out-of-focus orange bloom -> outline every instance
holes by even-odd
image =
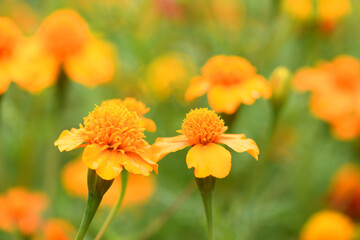
[[[44,223],[43,230],[44,234],[43,238],[39,238],[41,239],[46,240],[70,240],[74,239],[76,232],[75,228],[68,222],[64,220],[60,219],[49,219]]]
[[[240,57],[219,55],[211,58],[204,66],[202,69],[202,75],[194,77],[189,87],[186,92],[185,97],[188,100],[192,100],[208,92],[208,100],[211,107],[217,112],[223,112],[229,114],[233,114],[242,103],[249,105],[253,104],[255,100],[261,97],[267,98],[271,97],[271,86],[268,81],[256,73],[256,69],[245,59]]]
[[[142,120],[142,125],[147,131],[154,132],[156,131],[156,125],[154,121],[150,119],[143,116],[144,115],[150,111],[150,108],[146,107],[146,105],[142,102],[131,97],[128,97],[123,100],[119,99],[115,99],[104,101],[105,103],[108,102],[114,102],[119,104],[123,104],[131,111],[135,111]]]
[[[341,56],[336,58],[331,62],[323,62],[316,68],[305,68],[298,71],[295,76],[294,81],[295,87],[301,91],[312,91],[311,104],[311,109],[316,116],[328,122],[331,126],[336,137],[340,139],[347,140],[355,138],[360,135],[360,81],[357,80],[360,78],[360,62],[355,58],[348,56]]]
[[[303,228],[301,232],[299,240],[352,240],[355,234],[355,224],[346,216],[342,214],[335,211],[326,210],[317,213],[310,218]]]
[[[211,26],[214,20],[219,24],[225,29],[229,30],[235,33],[240,29],[243,23],[245,15],[246,10],[245,5],[241,0],[211,0],[210,5],[212,16],[210,16],[211,20]]]
[[[199,109],[191,110],[186,116],[182,125],[182,130],[177,131],[182,134],[176,137],[164,138],[158,138],[152,146],[152,150],[155,160],[157,161],[166,156],[168,153],[177,151],[189,146],[191,146],[186,158],[188,168],[195,168],[194,175],[198,178],[204,178],[208,176],[212,176],[218,178],[224,178],[229,174],[231,167],[231,153],[219,144],[225,144],[237,152],[247,152],[258,160],[259,150],[255,142],[251,139],[247,139],[244,134],[223,134],[228,129],[224,125],[224,121],[213,111],[206,108]]]
[[[0,17],[0,94],[3,94],[8,88],[13,77],[12,75],[14,71],[13,58],[14,52],[19,44],[21,40],[22,35],[19,29],[9,18],[5,17]]]
[[[97,106],[88,116],[84,118],[84,126],[80,124],[79,129],[64,130],[54,145],[58,147],[60,151],[70,151],[76,148],[86,146],[82,158],[84,163],[91,169],[95,170],[100,177],[106,180],[112,180],[120,174],[124,167],[128,172],[148,176],[152,170],[157,171],[157,164],[152,161],[149,153],[150,147],[148,143],[144,140],[144,130],[142,120],[137,113],[128,109],[124,104],[120,104],[116,101],[105,101],[99,107]]]
[[[16,79],[17,83],[26,90],[37,93],[55,83],[59,72],[59,67],[63,66],[63,69],[69,78],[74,81],[84,85],[90,87],[105,83],[110,82],[114,74],[114,52],[112,46],[106,42],[93,36],[86,22],[73,10],[58,10],[49,16],[44,20],[35,36],[24,45],[17,53],[20,65],[26,71],[17,74]]]
[[[179,53],[175,52],[171,52],[160,56],[151,62],[146,71],[146,78],[148,83],[158,98],[162,99],[166,99],[170,97],[170,95],[176,95],[177,92],[183,93],[190,78],[194,71],[194,65],[190,58],[186,55]]]
[[[34,234],[39,227],[41,222],[41,214],[47,205],[47,199],[45,195],[38,193],[33,193],[26,190],[18,187],[18,188],[9,189],[7,193],[0,196],[0,229],[7,231],[19,231],[25,235],[30,235]]]
[[[334,177],[332,183],[329,194],[328,202],[331,207],[337,210],[345,212],[348,215],[356,219],[360,218],[360,167],[353,163],[349,163],[340,168]]]
[[[62,182],[64,187],[69,195],[86,198],[88,193],[87,186],[87,169],[81,161],[82,160],[76,160],[66,164],[62,173]],[[146,177],[142,175],[129,174],[128,185],[124,199],[123,206],[129,206],[146,202],[153,195],[155,188],[155,179],[151,177]],[[112,186],[104,196],[102,202],[103,205],[108,205],[112,206],[116,204],[118,198],[119,198],[121,187],[121,178],[115,178]]]

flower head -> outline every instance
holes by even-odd
[[[247,139],[244,134],[225,134],[227,127],[224,126],[224,121],[213,111],[203,108],[199,109],[191,110],[187,115],[182,126],[182,130],[178,131],[181,135],[175,137],[165,138],[158,138],[152,146],[152,150],[155,160],[157,161],[166,156],[168,153],[180,150],[188,146],[192,146],[187,155],[186,160],[188,168],[195,167],[195,177],[200,178],[211,176],[218,178],[224,178],[229,174],[231,167],[231,153],[219,144],[223,144],[227,145],[234,150],[238,152],[248,152],[256,159],[258,160],[259,150],[255,142],[251,139]]]
[[[82,158],[85,164],[91,169],[95,170],[98,175],[105,180],[109,180],[113,179],[119,175],[124,167],[131,173],[148,176],[153,169],[157,172],[157,164],[150,160],[148,151],[150,146],[144,139],[145,137],[141,119],[136,112],[129,110],[126,106],[115,101],[107,101],[96,107],[88,116],[84,118],[84,125],[80,125],[79,129],[64,130],[54,145],[58,146],[60,151],[69,151],[82,146],[86,146]]]
[[[76,232],[74,227],[68,222],[64,220],[60,219],[48,219],[44,224],[43,230],[44,234],[44,239],[49,240],[69,240],[74,239],[74,237]]]
[[[235,56],[228,56],[220,55],[212,58],[206,63],[202,69],[202,76],[198,76],[193,79],[184,97],[189,100],[199,97],[207,92],[210,106],[217,112],[222,112],[230,114],[234,113],[241,103],[249,105],[253,104],[255,100],[261,97],[269,98],[271,95],[271,86],[261,75],[256,74],[256,70],[246,59]]]
[[[342,214],[335,211],[326,210],[317,213],[310,218],[303,228],[300,235],[300,240],[352,240],[355,234],[355,224],[346,216]]]
[[[294,83],[296,88],[301,91],[312,91],[310,108],[315,115],[329,123],[335,136],[340,139],[352,139],[360,135],[360,82],[357,80],[360,79],[360,62],[355,58],[348,56],[340,56],[329,62],[324,62],[315,68],[305,68],[298,71],[294,78]]]
[[[40,225],[41,215],[47,205],[47,198],[42,194],[29,192],[22,188],[14,188],[9,190],[6,194],[0,195],[0,229],[7,231],[12,231],[19,230],[22,234],[27,235],[33,235]]]

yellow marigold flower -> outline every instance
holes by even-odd
[[[142,120],[142,125],[147,131],[154,132],[156,131],[156,125],[154,121],[143,116],[144,115],[150,111],[150,108],[146,107],[146,106],[143,102],[139,101],[134,98],[130,97],[128,97],[123,100],[119,99],[116,99],[104,101],[105,103],[108,102],[116,102],[116,103],[125,105],[130,111],[133,111],[137,113],[138,115]]]
[[[40,225],[41,219],[41,214],[47,206],[47,199],[45,195],[38,193],[33,193],[19,187],[8,190],[7,194],[0,195],[0,229],[7,231],[14,231],[18,230],[25,235],[31,235],[35,233],[38,229]]]
[[[88,193],[87,186],[87,169],[81,161],[82,160],[76,160],[70,162],[66,164],[62,172],[62,182],[63,186],[68,194],[72,196],[80,197],[85,199]],[[145,203],[147,201],[148,201],[153,194],[155,190],[155,179],[151,177],[146,177],[142,175],[134,174],[129,174],[128,183],[124,199],[122,206],[128,206]],[[104,196],[102,201],[102,205],[114,206],[115,205],[120,194],[121,188],[121,178],[115,178],[112,186]]]
[[[244,134],[227,134],[223,133],[228,129],[224,125],[224,121],[213,111],[206,108],[199,108],[189,112],[183,122],[181,130],[177,131],[182,134],[176,137],[164,138],[158,138],[152,146],[152,150],[155,160],[157,161],[166,156],[168,153],[177,151],[189,146],[191,146],[186,158],[188,168],[195,168],[194,175],[198,178],[204,178],[208,176],[212,176],[218,178],[224,178],[229,174],[231,167],[231,153],[219,144],[225,144],[237,152],[247,152],[258,160],[259,150],[255,142],[251,139],[247,139]]]
[[[316,116],[328,122],[331,126],[333,132],[337,138],[345,140],[353,139],[360,135],[360,95],[358,94],[360,90],[360,83],[358,80],[360,77],[360,63],[357,59],[350,56],[340,56],[329,62],[324,62],[315,68],[308,68],[300,69],[296,74],[294,78],[294,84],[297,89],[301,91],[312,91],[310,108]]]
[[[74,239],[76,232],[75,228],[68,222],[64,220],[60,219],[49,219],[44,223],[43,230],[43,238],[39,238],[39,240],[41,239],[48,240],[70,240]]]
[[[355,234],[355,224],[346,216],[342,214],[335,211],[326,210],[317,213],[310,218],[303,228],[300,235],[300,240],[352,240]]]
[[[194,77],[184,97],[188,100],[192,100],[199,97],[207,92],[209,104],[216,112],[223,112],[229,114],[234,113],[240,105],[242,103],[249,105],[253,104],[255,100],[261,97],[267,98],[271,97],[271,87],[268,81],[256,73],[256,69],[245,59],[240,57],[219,55],[211,58],[204,66],[202,69],[202,75]]]
[[[142,128],[142,121],[136,112],[128,110],[125,105],[119,104],[116,102],[108,101],[95,108],[88,116],[84,118],[84,126],[81,124],[79,129],[66,130],[62,132],[59,138],[54,144],[58,147],[60,151],[70,151],[79,147],[86,146],[82,158],[84,163],[91,169],[95,170],[98,175],[105,180],[109,180],[113,179],[119,175],[124,167],[128,172],[148,176],[153,169],[157,172],[157,164],[152,161],[148,156],[149,145],[144,139],[144,128]]]
[[[13,54],[16,49],[21,38],[21,33],[17,26],[7,17],[0,17],[0,94],[4,93],[8,88],[12,79],[13,67],[12,58],[13,60]]]
[[[188,56],[180,53],[175,52],[171,52],[160,56],[153,60],[147,68],[146,73],[146,77],[147,81],[158,98],[165,99],[171,95],[177,92],[183,92],[193,71],[194,67],[193,63]]]

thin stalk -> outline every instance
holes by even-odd
[[[127,171],[123,171],[121,175],[121,192],[118,200],[116,204],[112,209],[107,217],[96,237],[95,240],[100,240],[111,222],[115,216],[118,212],[123,202],[126,191],[128,180],[128,173]]]

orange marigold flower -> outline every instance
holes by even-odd
[[[139,101],[134,98],[130,97],[128,97],[123,100],[120,99],[116,99],[104,101],[105,102],[116,102],[116,103],[125,105],[130,111],[133,111],[137,113],[138,115],[142,120],[142,125],[147,131],[154,132],[156,131],[156,125],[154,121],[150,119],[144,117],[145,114],[150,111],[150,108],[146,107],[146,106],[143,102]]]
[[[323,62],[316,68],[305,68],[298,71],[294,78],[294,84],[297,89],[301,91],[312,91],[311,104],[311,110],[316,116],[328,122],[331,126],[334,133],[337,138],[346,140],[355,138],[360,135],[360,83],[358,80],[360,77],[360,62],[355,58],[348,56],[341,56],[336,58],[331,62]]]
[[[341,167],[337,172],[334,177],[330,188],[328,202],[331,207],[340,211],[344,211],[348,215],[356,219],[360,218],[360,170],[359,166],[353,163],[349,163]]]
[[[43,230],[43,238],[39,238],[41,239],[48,240],[70,240],[74,239],[76,232],[75,228],[68,222],[64,220],[60,219],[49,219],[44,223]]]
[[[255,142],[251,139],[247,139],[244,134],[223,134],[228,129],[224,125],[224,121],[213,111],[206,108],[199,108],[189,112],[183,122],[181,130],[177,131],[182,134],[176,137],[164,138],[158,138],[152,146],[152,149],[155,160],[157,161],[166,156],[168,153],[180,150],[188,146],[192,146],[187,155],[186,160],[188,168],[195,168],[194,174],[198,178],[204,178],[208,176],[212,176],[218,178],[224,178],[229,174],[231,167],[231,153],[219,144],[225,144],[237,152],[247,152],[258,160],[259,150]]]
[[[310,218],[303,228],[300,235],[300,240],[352,240],[355,234],[355,224],[346,216],[342,214],[335,211],[326,210],[317,213]]]
[[[67,130],[63,131],[55,144],[62,151],[70,151],[79,147],[86,146],[82,158],[84,163],[91,169],[95,170],[98,175],[105,180],[109,180],[113,179],[119,175],[124,167],[128,172],[148,176],[153,169],[157,172],[157,164],[152,161],[149,157],[150,146],[144,139],[144,128],[142,128],[142,121],[136,112],[128,110],[125,105],[111,101],[107,101],[94,109],[88,116],[84,118],[84,127],[82,124],[78,130],[74,128],[69,131]]]
[[[199,97],[207,92],[210,106],[217,112],[223,112],[229,114],[234,113],[241,103],[249,105],[253,104],[255,100],[261,97],[267,98],[271,97],[271,87],[268,81],[256,73],[256,69],[245,59],[237,56],[226,56],[220,55],[211,58],[204,66],[202,69],[202,76],[198,76],[193,79],[184,97],[189,100]]]
[[[4,93],[8,88],[12,79],[13,68],[14,66],[12,62],[13,56],[14,51],[15,51],[18,44],[21,39],[21,33],[19,29],[9,18],[5,17],[0,17],[0,94]]]
[[[19,231],[25,235],[32,235],[39,228],[41,220],[41,214],[47,206],[47,199],[45,195],[39,193],[35,193],[29,192],[22,188],[19,187],[8,190],[7,194],[0,195],[0,229],[7,231]]]
[[[70,162],[66,164],[62,172],[62,184],[66,191],[69,195],[79,197],[86,198],[88,193],[87,186],[87,169],[81,161],[82,160],[76,160]],[[147,201],[148,201],[153,194],[155,190],[155,179],[150,176],[146,177],[142,175],[133,174],[129,174],[128,185],[122,206],[128,206],[145,203]],[[112,187],[107,192],[104,196],[101,204],[103,205],[114,206],[119,198],[121,189],[121,178],[115,178]]]

